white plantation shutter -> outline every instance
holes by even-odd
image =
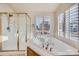
[[[69,31],[70,33],[69,28],[70,16],[69,17],[70,13],[69,14],[70,10],[66,10],[65,15],[65,37],[69,39],[70,35]]]
[[[70,39],[73,40],[78,41],[79,39],[79,8],[78,4],[73,5],[70,9]]]
[[[58,17],[58,25],[59,29],[58,27],[59,36],[63,37],[65,34],[64,35],[65,30],[65,26],[64,19],[65,21],[64,17],[64,13],[61,13]]]
[[[64,14],[62,13],[58,16],[58,34],[59,36],[65,36],[65,38],[70,39],[75,41],[79,41],[79,4],[74,4],[72,7],[65,11],[65,22],[64,23],[65,23],[65,26],[63,28],[62,25],[64,25],[63,23],[63,20],[64,20]],[[65,29],[65,30],[64,29]],[[64,31],[63,30],[64,30]]]

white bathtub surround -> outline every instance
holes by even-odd
[[[55,38],[48,36],[43,35],[39,36],[35,37],[37,38],[34,37],[31,39],[29,44],[27,45],[40,55],[46,55],[44,56],[53,55],[79,55],[78,50],[76,48],[72,47],[65,43]],[[43,46],[44,44],[44,48]],[[47,45],[48,44],[50,45]],[[46,50],[46,48],[47,48],[47,49]]]
[[[33,50],[38,54],[42,56],[52,56],[52,54],[48,51],[40,47],[31,41],[29,39],[29,42],[27,42],[28,47],[29,47]]]
[[[78,50],[77,49],[72,47],[65,43],[57,39],[53,38],[52,38],[54,45],[54,47],[53,47],[57,54],[60,55],[79,55]],[[52,52],[53,54],[53,51]]]

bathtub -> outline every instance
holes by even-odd
[[[47,56],[60,55],[79,55],[78,50],[75,48],[57,39],[56,38],[43,36],[44,38],[44,40],[42,41],[46,41],[42,43],[44,44],[42,45],[42,44],[40,40],[41,39],[37,37],[37,38],[34,37],[30,40],[29,41],[28,46],[32,49],[37,53],[42,56]],[[53,44],[48,44],[50,45],[46,48],[48,49],[45,49],[45,46],[48,41],[50,41],[48,42]],[[50,48],[52,48],[51,52],[50,49]],[[44,45],[44,48],[43,46]]]

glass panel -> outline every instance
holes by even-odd
[[[2,50],[17,50],[17,28],[16,25],[17,27],[16,19],[16,15],[11,16],[10,18],[7,16],[10,16],[6,14],[2,14],[1,18],[2,24],[2,42],[3,40],[2,45]]]
[[[24,14],[19,14],[18,18],[19,20],[19,50],[25,50],[26,48],[26,15]]]
[[[26,22],[27,18],[26,20],[26,15],[24,14],[11,14],[13,15],[6,14],[2,14],[0,15],[1,19],[0,21],[1,23],[1,27],[0,25],[1,29],[1,34],[0,32],[1,36],[0,37],[2,41],[1,40],[2,44],[0,44],[1,46],[0,45],[0,50],[19,50],[17,49],[21,50],[25,50],[26,48],[26,37],[27,39],[26,34],[26,24],[27,26]],[[2,47],[2,48],[1,49],[1,47]]]
[[[36,23],[35,28],[36,26],[36,32],[41,32],[42,30],[43,21],[43,17],[41,16],[36,16]]]
[[[31,39],[31,18],[30,18],[26,16],[27,22],[27,40]]]
[[[49,34],[50,32],[50,16],[36,16],[36,32],[44,33],[45,34]]]
[[[7,43],[9,42],[8,35],[9,35],[9,31],[7,30],[8,24],[8,15],[6,14],[2,14],[1,17],[1,24],[2,30],[1,28],[2,35],[1,33],[2,37],[2,50],[7,49],[9,48],[7,47],[9,47]]]

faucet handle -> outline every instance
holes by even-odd
[[[51,46],[50,50],[51,52],[53,48]]]
[[[78,52],[79,54],[79,49]]]

